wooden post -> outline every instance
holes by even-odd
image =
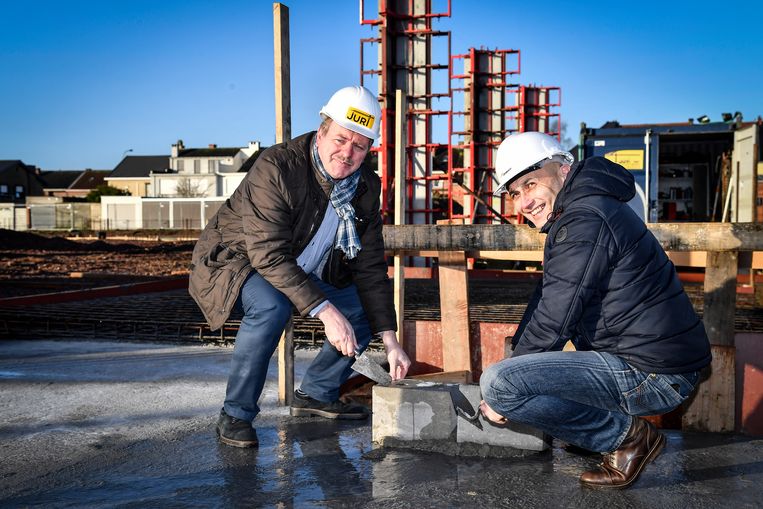
[[[395,188],[395,208],[394,225],[401,225],[405,224],[405,189],[406,185],[405,172],[406,155],[404,134],[406,125],[405,119],[406,106],[403,91],[398,89],[395,94],[396,105],[395,114],[395,174],[394,178]],[[401,346],[405,347],[404,339],[404,296],[405,292],[404,271],[404,258],[402,252],[397,252],[394,257],[394,270],[393,274],[394,288],[394,303],[397,314],[397,337]]]
[[[287,141],[291,138],[290,102],[290,64],[289,41],[289,14],[288,7],[279,3],[273,3],[275,86],[276,128],[276,143]],[[290,318],[278,344],[278,370],[279,387],[278,398],[281,405],[290,405],[293,395],[294,388],[293,329],[293,322]]]
[[[738,253],[734,251],[726,251],[722,252],[708,252],[707,257],[704,290],[704,322],[711,344],[730,346],[734,346],[734,320],[736,304],[736,287],[738,267]]]
[[[682,429],[690,430],[716,432],[732,432],[735,428],[735,348],[731,346],[711,345],[712,358],[710,376],[699,384],[694,395],[685,407],[682,419]]]
[[[276,131],[276,143],[281,143],[291,138],[290,99],[290,60],[289,37],[289,8],[281,3],[273,3],[274,25],[274,49],[275,83]]]
[[[439,251],[438,256],[442,341],[443,363],[443,370],[447,372],[456,371],[471,371],[470,322],[469,318],[468,277],[465,251]],[[438,224],[451,224],[448,220],[438,221]]]
[[[736,302],[736,286],[738,267],[738,253],[734,251],[707,252],[704,291],[704,323],[711,345],[712,359],[710,376],[699,384],[697,392],[686,408],[682,420],[682,428],[714,432],[733,431],[735,427],[735,374],[734,321]]]
[[[293,397],[294,389],[294,352],[293,329],[293,319],[290,318],[281,337],[278,350],[278,360],[279,372],[278,385],[279,403],[282,405],[290,405]]]

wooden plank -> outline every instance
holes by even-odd
[[[407,378],[436,382],[459,383],[472,383],[471,374],[470,370],[463,370],[459,371],[448,371],[416,375]]]
[[[738,252],[709,252],[707,256],[707,265],[704,284],[704,315],[703,320],[711,344],[731,346],[734,341],[734,320],[736,305],[736,290],[738,266]]]
[[[273,6],[275,84],[276,143],[281,143],[291,138],[290,100],[290,61],[289,38],[289,10],[287,6],[276,2]],[[278,360],[279,402],[283,405],[290,405],[294,392],[293,324],[290,318],[279,342],[278,349]]]
[[[735,348],[731,346],[712,345],[711,348],[713,357],[710,376],[699,384],[693,398],[685,405],[685,409],[682,419],[682,428],[688,430],[715,432],[732,432],[735,428]]]
[[[444,251],[439,254],[438,267],[439,275],[443,362],[443,371],[454,371],[471,370],[470,323],[468,305],[468,275],[465,252],[456,252]]]
[[[477,224],[453,225],[425,225],[384,225],[384,236],[385,248],[389,250],[484,251],[542,250],[545,236],[529,226],[508,224],[495,225]],[[658,223],[647,225],[666,251],[763,251],[763,224],[747,223]]]
[[[289,406],[292,401],[294,390],[294,334],[293,319],[290,318],[286,326],[279,342],[278,355],[278,366],[279,370],[278,383],[278,398],[281,405]]]
[[[519,250],[505,251],[478,250],[474,251],[466,251],[466,257],[490,260],[540,261],[542,261],[543,255],[542,250]],[[676,266],[691,267],[700,267],[704,268],[706,264],[707,251],[670,251],[666,253]],[[398,254],[405,256],[436,257],[438,252],[431,250],[401,250],[399,251],[390,251],[387,253],[391,256]],[[751,269],[763,269],[763,252],[753,252]]]
[[[402,225],[405,221],[405,191],[406,187],[405,170],[405,144],[404,140],[405,126],[405,117],[404,113],[406,110],[405,97],[400,89],[396,91],[395,128],[395,173],[394,177],[395,193],[394,225]],[[394,285],[394,303],[397,315],[397,339],[401,346],[405,349],[404,326],[404,297],[405,293],[404,268],[404,257],[402,253],[398,253],[394,257],[393,281]]]
[[[759,251],[763,250],[763,225],[750,223],[660,223],[647,225],[666,251]]]
[[[504,251],[481,251],[468,251],[466,256],[473,258],[492,260],[503,260],[526,261],[543,261],[543,250],[531,251],[526,250]]]
[[[493,250],[512,250],[517,249],[534,250],[543,249],[543,235],[526,225],[484,225],[480,224],[454,225],[441,224],[433,225],[415,224],[417,225],[385,225],[383,229],[385,248],[395,250],[425,250],[442,251]]]
[[[290,97],[290,45],[289,22],[289,8],[281,3],[273,3],[274,30],[275,101],[276,117],[276,143],[281,143],[291,138]]]

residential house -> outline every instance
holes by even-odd
[[[151,188],[152,174],[162,174],[170,172],[169,156],[165,155],[158,156],[130,156],[124,157],[111,173],[106,176],[105,181],[110,186],[128,191],[131,196],[140,197],[144,197],[151,196]]]
[[[83,199],[94,189],[99,185],[103,184],[105,177],[111,172],[108,170],[97,170],[87,169],[83,171],[70,171],[66,170],[48,171],[41,172],[40,176],[45,183],[43,190],[44,195],[63,198],[65,200],[68,198]]]
[[[180,197],[184,198],[215,197],[226,197],[231,195],[261,152],[262,148],[259,142],[250,142],[247,147],[223,148],[211,143],[207,148],[186,148],[181,139],[171,147],[170,172],[151,172],[152,197]]]
[[[19,160],[0,160],[0,202],[21,204],[25,203],[28,196],[44,196],[43,190],[45,183],[41,177],[39,168],[32,165],[28,165]]]
[[[219,207],[236,189],[263,150],[259,142],[250,142],[246,148],[220,148],[213,144],[203,148],[186,148],[180,139],[172,148],[171,156],[155,161],[157,168],[145,172],[152,163],[146,158],[141,160],[138,155],[127,157],[106,179],[112,186],[116,180],[133,174],[145,185],[140,195],[126,196],[101,196],[102,227],[109,229],[158,229],[165,228],[198,229],[203,228]]]

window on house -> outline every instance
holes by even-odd
[[[0,184],[0,195],[8,195],[8,186],[4,184]]]
[[[15,199],[21,200],[20,199],[25,199],[25,195],[24,186],[15,186]]]
[[[208,163],[208,173],[212,174],[213,173],[218,170],[218,161],[216,160],[209,160]]]
[[[200,166],[201,161],[197,159],[193,161],[194,173],[195,174],[200,174]]]
[[[184,161],[180,159],[179,158],[176,162],[176,167],[178,172],[183,172],[184,170]]]

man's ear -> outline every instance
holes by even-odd
[[[567,176],[571,169],[571,166],[568,164],[562,164],[560,167],[561,177],[565,180]]]

